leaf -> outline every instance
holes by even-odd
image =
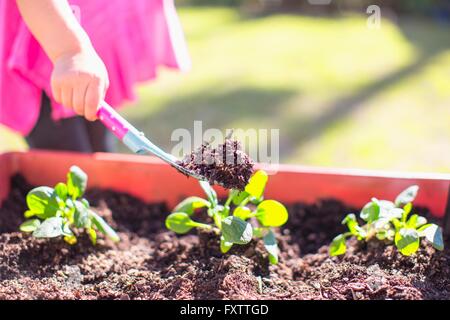
[[[116,242],[120,241],[120,239],[118,235],[104,220],[104,219],[94,212],[93,211],[89,211],[89,215],[90,215],[92,221],[99,231],[105,235],[113,241]]]
[[[31,219],[26,221],[20,225],[19,229],[23,232],[27,232],[27,233],[35,231],[40,225],[41,223],[39,219]]]
[[[226,253],[230,250],[233,245],[234,244],[230,242],[226,242],[223,237],[222,235],[220,242],[220,248],[222,253]]]
[[[412,228],[415,229],[417,224],[418,218],[419,216],[416,214],[415,214],[411,216],[407,222],[406,225],[408,228]]]
[[[84,198],[83,197],[80,201],[82,202],[84,206],[88,209],[90,208],[90,204],[89,204],[88,200],[87,200]]]
[[[243,191],[233,190],[229,192],[231,192],[235,193],[235,194],[232,201],[234,205],[238,206],[250,195],[245,191]]]
[[[33,236],[37,238],[50,238],[57,237],[63,235],[63,226],[64,222],[63,218],[59,217],[53,217],[47,219],[41,223],[39,227],[33,232]]]
[[[410,228],[402,228],[396,233],[395,238],[395,244],[398,249],[402,254],[406,256],[410,256],[418,250],[420,244],[418,232],[414,229]]]
[[[252,226],[247,222],[237,217],[230,216],[222,220],[222,233],[224,241],[237,244],[245,244],[251,241],[253,234]]]
[[[264,226],[269,227],[269,226],[274,227],[278,227],[286,223],[288,219],[288,212],[284,205],[277,201],[273,200],[266,200],[262,202],[257,206],[257,212],[256,216],[259,222]]]
[[[246,192],[253,197],[257,199],[261,198],[264,192],[265,187],[268,179],[268,176],[266,172],[262,170],[258,170],[253,174],[245,188],[245,192]]]
[[[380,207],[377,200],[373,199],[372,201],[366,204],[363,208],[360,213],[360,218],[370,223],[377,220],[379,216],[380,211]]]
[[[88,210],[83,203],[77,200],[74,203],[75,207],[74,216],[73,215],[75,226],[75,227],[80,228],[85,228],[89,220],[89,212]]]
[[[419,231],[419,236],[421,237],[425,237],[433,246],[435,248],[442,251],[444,248],[444,244],[442,230],[438,225],[434,224],[423,225],[418,231]]]
[[[64,236],[64,241],[70,245],[73,245],[77,243],[77,239],[75,235],[71,235],[73,236]]]
[[[340,255],[345,254],[346,250],[346,246],[345,237],[343,234],[339,234],[339,235],[335,237],[330,245],[329,252],[330,256],[336,256]]]
[[[412,207],[412,203],[410,202],[408,203],[403,207],[404,213],[406,216],[409,215],[410,211],[411,213]]]
[[[68,189],[66,184],[62,183],[58,183],[55,187],[54,190],[58,197],[64,202],[66,201],[68,193]]]
[[[92,228],[89,228],[88,230],[88,234],[92,244],[95,245],[96,245],[97,241],[97,235],[96,231]]]
[[[269,255],[269,260],[271,264],[277,264],[278,262],[278,256],[279,250],[277,242],[274,234],[272,230],[268,230],[270,231],[263,237],[264,245]]]
[[[269,229],[267,228],[257,227],[253,227],[253,237],[256,238],[263,238],[265,236],[266,232]]]
[[[30,211],[35,214],[44,214],[49,201],[55,189],[48,187],[43,186],[39,187],[33,189],[27,194],[26,199],[27,204]]]
[[[427,219],[425,217],[419,216],[417,219],[417,221],[415,227],[416,228],[418,228],[426,224],[427,223]]]
[[[187,213],[181,212],[175,212],[166,217],[165,224],[168,229],[173,231],[176,233],[180,234],[184,234],[188,232],[194,227],[193,222],[193,221],[189,216]]]
[[[358,224],[355,214],[351,213],[350,213],[343,219],[342,224],[347,225],[348,229],[351,234],[360,238],[365,238],[366,234],[365,230],[361,228]]]
[[[403,191],[396,197],[395,201],[395,205],[398,207],[402,207],[408,204],[409,203],[414,201],[417,195],[419,188],[417,185],[414,185],[409,187]]]
[[[74,235],[71,229],[70,228],[70,222],[65,222],[63,226],[63,228],[62,232],[64,236],[69,236],[69,237]]]
[[[208,207],[208,208],[212,205],[208,201],[199,197],[192,196],[185,199],[176,206],[173,210],[173,212],[184,212],[188,214],[188,215],[192,215],[196,209],[198,209],[204,207]]]
[[[207,181],[199,181],[199,183],[201,187],[207,196],[208,199],[212,206],[213,207],[217,205],[218,204],[217,193]]]
[[[243,220],[247,220],[252,215],[252,211],[247,207],[236,207],[234,211],[233,212],[233,216],[240,218]]]
[[[72,166],[67,176],[67,190],[68,194],[72,196],[73,199],[77,199],[83,195],[86,189],[87,183],[87,178],[88,180],[87,174],[78,167],[76,166]]]

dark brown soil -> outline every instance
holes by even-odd
[[[95,248],[86,237],[82,237],[77,245],[71,247],[60,239],[38,240],[16,231],[23,220],[22,214],[25,208],[24,196],[31,187],[19,177],[14,177],[12,192],[0,210],[0,299],[450,299],[450,249],[438,253],[426,243],[414,257],[402,257],[393,246],[383,246],[379,243],[364,245],[350,239],[348,253],[342,257],[330,258],[327,253],[327,244],[341,229],[340,220],[351,209],[336,201],[324,200],[312,205],[297,204],[289,206],[290,220],[278,234],[281,252],[280,263],[276,266],[269,266],[261,243],[233,247],[229,254],[221,255],[216,237],[206,233],[178,236],[164,229],[163,222],[168,211],[163,204],[146,204],[128,195],[102,190],[90,190],[87,196],[90,201],[107,220],[119,231],[122,240],[118,245],[101,239]]]
[[[234,189],[243,190],[247,184],[250,177],[252,175],[254,163],[242,149],[241,142],[234,140],[226,139],[224,143],[217,146],[217,148],[213,148],[210,144],[205,143],[190,154],[185,156],[179,164],[185,168],[207,178],[211,184],[219,184],[229,189]]]

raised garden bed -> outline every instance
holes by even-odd
[[[352,171],[328,171],[282,166],[278,174],[270,177],[265,196],[284,202],[289,210],[289,221],[276,232],[281,252],[278,265],[270,265],[262,243],[234,247],[225,255],[221,253],[217,239],[210,232],[194,231],[186,235],[176,235],[164,227],[164,220],[174,205],[185,196],[201,194],[201,190],[193,179],[188,179],[153,158],[144,157],[97,154],[93,156],[61,153],[32,152],[0,155],[0,198],[2,202],[0,212],[0,299],[34,298],[65,299],[322,299],[450,299],[450,253],[448,240],[444,251],[437,251],[427,243],[423,243],[417,254],[409,257],[402,256],[394,246],[386,246],[376,241],[365,244],[352,239],[348,241],[348,252],[343,256],[330,258],[327,246],[337,234],[345,231],[341,221],[348,212],[356,212],[373,196],[389,199],[411,184],[418,184],[421,190],[415,203],[419,211],[430,220],[443,226],[448,196],[450,177],[444,175],[424,176],[378,175]],[[18,231],[26,208],[25,195],[35,185],[52,185],[64,179],[66,171],[74,163],[88,172],[91,187],[86,196],[90,202],[121,237],[121,242],[117,243],[100,238],[94,247],[87,236],[81,236],[77,245],[71,246],[60,239],[36,239]],[[218,188],[219,196],[225,196],[224,190]]]

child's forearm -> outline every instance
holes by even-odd
[[[46,53],[53,63],[59,57],[66,54],[72,54],[92,46],[91,45],[89,38],[73,14],[68,1],[64,0],[16,0],[20,12],[25,22]]]

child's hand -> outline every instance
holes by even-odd
[[[108,75],[104,63],[93,49],[87,49],[75,53],[65,54],[55,59],[54,64],[54,68],[51,77],[51,86],[54,99],[66,107],[71,108],[79,115],[84,117],[89,120],[94,121],[96,118],[96,114],[99,104],[104,98],[109,85]]]

